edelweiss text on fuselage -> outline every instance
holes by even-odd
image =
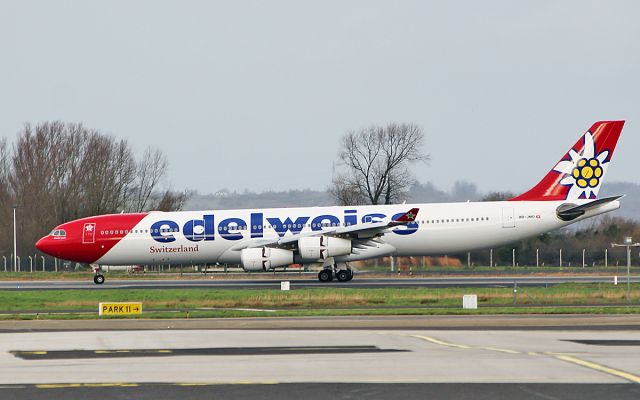
[[[218,223],[216,227],[214,214],[206,214],[200,219],[189,220],[181,227],[175,220],[161,220],[151,224],[150,235],[156,241],[162,243],[169,243],[176,240],[174,234],[181,231],[185,238],[193,242],[215,240],[216,234],[227,240],[242,240],[248,235],[252,238],[263,238],[265,226],[268,226],[276,232],[279,237],[284,237],[287,233],[298,234],[309,224],[312,231],[320,231],[324,228],[330,227],[355,225],[359,223],[359,218],[356,210],[345,210],[341,220],[336,215],[324,214],[313,217],[309,216],[289,217],[283,220],[276,217],[265,217],[262,212],[250,213],[249,222],[241,218],[235,217],[226,218]],[[417,231],[418,223],[413,222],[396,228],[391,231],[399,235],[408,235]],[[365,223],[380,222],[388,216],[381,213],[370,213],[360,217],[360,222]],[[400,217],[403,213],[392,215],[391,220]]]

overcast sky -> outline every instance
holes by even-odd
[[[425,152],[431,153],[431,163],[413,167],[418,178],[448,190],[456,179],[475,182],[481,190],[523,190],[535,184],[594,121],[604,119],[627,119],[607,180],[640,182],[637,158],[640,143],[640,2],[634,1],[335,1],[95,1],[1,1],[0,6],[0,133],[12,139],[25,122],[59,120],[78,122],[128,140],[139,153],[149,144],[164,150],[171,163],[170,180],[175,188],[191,188],[206,194],[223,188],[243,190],[324,189],[329,183],[341,136],[348,130],[394,121],[421,124],[426,134]]]

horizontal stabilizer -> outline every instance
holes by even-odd
[[[566,221],[570,221],[575,219],[585,214],[588,210],[592,209],[597,208],[603,205],[617,200],[625,196],[623,195],[617,195],[619,196],[614,196],[595,200],[585,204],[579,205],[568,203],[563,204],[557,208],[557,215],[561,220]]]

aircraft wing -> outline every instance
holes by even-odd
[[[241,242],[231,248],[231,250],[240,250],[249,248],[264,247],[289,247],[303,237],[326,236],[330,236],[359,239],[367,239],[384,234],[391,228],[410,223],[416,220],[419,209],[415,207],[399,217],[389,222],[373,222],[356,224],[347,226],[331,227],[316,231],[306,232],[278,238],[268,239],[258,238]]]

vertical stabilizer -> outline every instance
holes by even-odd
[[[596,199],[625,121],[601,121],[595,123],[560,160],[537,185],[528,191],[510,200],[513,201],[540,201],[559,200]]]

